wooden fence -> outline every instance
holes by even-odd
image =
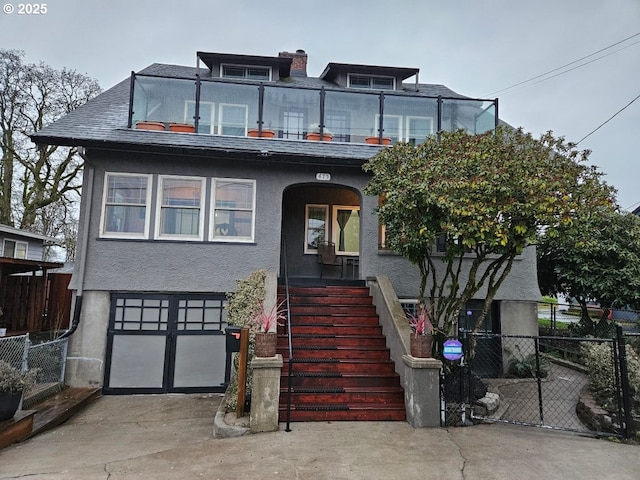
[[[35,332],[65,329],[69,327],[72,294],[68,287],[71,275],[59,273],[50,273],[46,276],[21,275],[3,276],[0,288],[0,305],[3,314],[1,320],[10,332]]]

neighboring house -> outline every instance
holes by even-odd
[[[439,85],[418,83],[418,69],[330,63],[318,78],[306,76],[307,54],[301,50],[272,57],[197,52],[197,67],[152,64],[31,137],[37,143],[80,147],[85,163],[77,262],[71,287],[76,290],[78,330],[72,337],[68,361],[68,383],[75,385],[104,385],[107,392],[164,392],[220,389],[224,376],[225,352],[225,292],[235,290],[235,281],[262,267],[282,276],[285,257],[290,277],[319,278],[317,248],[319,240],[332,240],[345,261],[345,275],[359,279],[380,275],[389,276],[399,297],[412,300],[418,293],[419,273],[408,261],[384,248],[384,231],[374,213],[379,199],[361,194],[371,177],[360,168],[388,142],[418,142],[440,130],[464,129],[479,134],[497,126],[497,101],[470,99]],[[522,327],[529,333],[537,325],[535,301],[539,300],[535,251],[531,247],[519,258],[496,298],[490,327],[507,333]],[[325,275],[339,275],[339,270],[326,268]],[[326,141],[312,141],[322,133]]]
[[[48,327],[45,316],[47,303],[47,272],[63,266],[63,263],[44,261],[45,245],[59,244],[58,239],[14,228],[0,223],[0,246],[1,250],[0,263],[0,327],[6,328],[11,332],[38,331]]]

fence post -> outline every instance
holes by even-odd
[[[631,397],[630,386],[628,376],[628,370],[625,340],[621,326],[617,324],[616,330],[619,366],[621,381],[621,385],[623,401],[624,419],[623,434],[624,438],[630,438],[631,432],[632,417],[631,412]]]

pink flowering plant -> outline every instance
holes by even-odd
[[[270,310],[265,310],[264,304],[261,300],[259,310],[252,322],[257,331],[266,333],[271,331],[274,325],[282,325],[281,320],[285,320],[284,312],[282,306],[284,302],[278,304],[274,304]]]
[[[416,335],[429,335],[433,334],[434,330],[433,325],[431,321],[431,313],[428,307],[423,304],[419,304],[417,310],[417,314],[410,314],[408,318],[409,318],[409,323],[412,329]]]

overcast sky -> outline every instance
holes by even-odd
[[[20,5],[15,0],[0,0],[0,48],[24,50],[27,62],[44,62],[56,68],[68,67],[97,79],[104,90],[154,62],[196,66],[196,51],[277,56],[278,52],[303,49],[309,54],[308,75],[319,76],[328,62],[336,62],[420,68],[420,82],[442,84],[461,94],[477,98],[499,98],[500,118],[514,126],[520,126],[537,136],[548,130],[576,143],[640,95],[640,34],[610,48],[606,48],[640,33],[640,0],[393,0],[329,0],[317,1],[295,0],[46,0],[46,14],[19,15]],[[590,161],[606,174],[605,180],[617,188],[619,204],[626,210],[640,204],[640,98],[579,144],[579,148],[592,150]],[[503,89],[537,77],[508,91]]]

